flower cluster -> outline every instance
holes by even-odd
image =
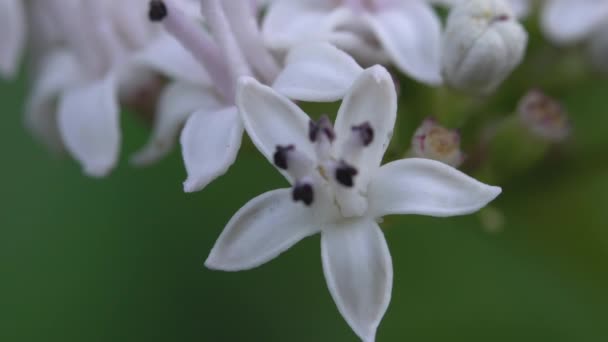
[[[398,80],[482,101],[495,94],[524,59],[529,36],[519,20],[533,13],[533,0],[285,0],[263,1],[181,0],[80,1],[74,0],[0,0],[0,77],[14,78],[26,49],[31,86],[25,109],[25,124],[33,135],[54,151],[71,155],[89,176],[104,177],[116,166],[121,146],[120,109],[152,120],[150,140],[129,159],[133,165],[144,166],[160,161],[179,142],[187,175],[184,192],[200,191],[230,168],[237,159],[245,133],[262,155],[287,179],[289,187],[264,193],[245,204],[226,225],[205,263],[208,268],[227,271],[251,269],[271,260],[307,236],[320,233],[322,265],[329,290],[344,320],[363,341],[372,341],[391,298],[393,268],[390,254],[380,224],[384,215],[413,214],[443,217],[474,213],[501,194],[501,188],[483,183],[455,168],[494,183],[509,153],[503,142],[512,140],[539,145],[521,136],[539,138],[543,145],[533,157],[510,164],[527,166],[544,154],[546,145],[563,142],[571,132],[565,108],[538,89],[528,92],[505,120],[486,124],[464,150],[459,129],[467,120],[442,120],[446,114],[418,121],[397,151],[389,148],[393,135],[403,134],[398,125]],[[557,44],[589,41],[592,62],[607,68],[608,40],[600,33],[608,27],[608,4],[597,1],[546,0],[540,8],[543,32]],[[308,102],[325,103],[341,101],[337,114],[309,117],[299,104]],[[434,5],[449,8],[445,25]]]

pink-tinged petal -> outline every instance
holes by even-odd
[[[300,202],[293,202],[292,197],[292,189],[280,189],[265,193],[251,200],[233,216],[219,237],[205,263],[208,268],[229,271],[236,271],[249,269],[257,267],[273,259],[304,238],[319,232],[325,217],[323,213],[327,205],[326,201],[315,201],[311,207],[306,206]]]
[[[294,1],[289,0],[285,1],[277,1],[270,4],[262,26],[262,33],[267,44],[273,49],[286,50],[301,43],[316,41],[326,41],[328,36],[335,28],[344,23],[352,16],[352,12],[341,6],[337,8],[331,1],[323,0],[312,0]]]
[[[26,40],[26,20],[22,0],[0,0],[0,43],[2,46],[0,49],[0,76],[10,78],[14,76],[18,69],[21,57]]]
[[[188,118],[180,138],[183,158],[188,176],[184,184],[184,192],[190,192],[199,191],[218,177],[224,174],[234,162],[241,144],[243,129],[236,107],[230,107],[215,111],[205,109],[198,110]]]
[[[28,96],[25,113],[25,125],[35,137],[55,152],[62,153],[65,149],[64,144],[60,135],[57,120],[57,100],[60,94],[68,88],[80,82],[83,76],[83,73],[78,62],[74,56],[65,51],[56,51],[50,53],[40,60],[39,66],[34,80],[32,92]]]
[[[356,160],[346,160],[359,167],[359,179],[367,177],[369,173],[379,166],[385,151],[391,139],[396,118],[397,106],[397,97],[394,82],[387,70],[380,66],[375,66],[364,70],[349,90],[340,107],[335,123],[337,155],[343,156],[349,152],[345,152],[352,149],[352,145],[353,126],[369,123],[373,131],[373,139],[369,145],[361,148],[360,154],[356,155]]]
[[[441,23],[430,5],[423,1],[417,0],[413,1],[403,2],[398,6],[379,10],[373,13],[367,14],[363,17],[375,33],[378,39],[396,66],[402,71],[418,81],[431,85],[439,85],[442,81],[440,74]]]
[[[315,156],[313,147],[308,138],[308,127],[310,119],[297,105],[271,88],[261,84],[252,78],[247,77],[240,79],[237,89],[237,105],[245,127],[249,136],[260,152],[273,164],[273,155],[277,146],[294,144],[299,150],[313,161]]]
[[[203,86],[191,84],[183,82],[174,82],[165,88],[159,99],[151,137],[147,144],[132,156],[131,163],[142,166],[151,164],[159,160],[171,151],[177,140],[180,131],[191,114],[198,110],[206,112],[214,112],[220,110],[223,105],[218,99],[216,93],[211,89]]]
[[[128,69],[138,72],[142,69],[150,69],[155,72],[174,80],[203,85],[212,85],[210,77],[206,71],[190,52],[183,47],[173,36],[164,33],[152,43],[132,57],[129,63]]]
[[[87,84],[76,86],[64,92],[59,101],[58,118],[59,128],[65,144],[70,153],[82,166],[85,173],[90,176],[97,177],[102,177],[108,174],[115,165],[118,159],[121,140],[119,122],[119,106],[117,96],[117,85],[113,75],[109,75],[104,78]]]
[[[498,196],[501,192],[501,188],[485,184],[478,181],[452,167],[437,161],[426,159],[412,158],[395,161],[382,166],[373,176],[368,188],[369,212],[373,217],[380,217],[391,214],[417,214],[441,217],[470,214],[482,208]]]
[[[564,44],[571,43],[583,39],[592,32],[595,27],[608,17],[608,2],[600,0],[579,0],[575,1],[569,0],[551,0],[546,3],[542,12],[541,23],[542,29],[549,38],[557,43]]]
[[[384,236],[381,230],[375,222],[368,219],[357,219],[326,227],[322,231],[321,246],[323,269],[329,290],[341,314],[357,335],[365,342],[374,342],[377,328],[389,305],[392,291],[393,271],[391,256]]]
[[[342,98],[358,76],[363,70],[351,56],[329,44],[317,43],[303,44],[291,50],[286,59],[285,66],[276,79],[273,85],[274,89],[292,99],[305,101],[322,102],[332,102]]]

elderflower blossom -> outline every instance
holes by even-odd
[[[357,335],[364,341],[374,341],[377,328],[390,302],[393,273],[391,257],[383,234],[378,224],[383,216],[391,214],[418,214],[442,217],[467,214],[477,211],[501,193],[500,188],[484,184],[445,164],[433,160],[414,158],[399,160],[380,166],[383,155],[389,144],[396,118],[397,96],[392,78],[384,68],[376,65],[364,71],[356,80],[346,95],[338,112],[334,128],[325,116],[315,123],[291,101],[251,78],[241,79],[237,95],[237,104],[248,134],[261,153],[278,168],[293,187],[270,191],[251,200],[232,217],[213,248],[205,264],[212,269],[235,271],[253,268],[271,260],[305,237],[320,233],[323,270],[331,294],[341,314]]]
[[[197,80],[175,80],[162,98],[153,134],[150,141],[133,159],[134,163],[145,164],[158,159],[168,152],[177,133],[183,125],[180,138],[182,153],[188,176],[184,184],[184,191],[189,192],[198,191],[222,174],[234,163],[241,143],[243,128],[235,104],[236,83],[240,76],[253,76],[267,84],[273,84],[278,90],[294,99],[313,101],[327,101],[341,98],[354,79],[362,70],[351,57],[333,47],[322,44],[305,45],[294,50],[287,58],[284,67],[263,45],[250,2],[224,2],[216,0],[202,1],[201,6],[203,16],[210,29],[209,33],[203,30],[178,9],[171,0],[150,2],[150,19],[164,23],[165,28],[186,47],[197,60],[208,76]]]

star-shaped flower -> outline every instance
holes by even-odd
[[[340,99],[362,69],[350,56],[328,44],[306,44],[295,49],[286,57],[285,64],[278,59],[264,46],[252,2],[208,0],[201,2],[201,7],[209,32],[183,15],[172,0],[154,0],[149,3],[151,20],[159,21],[188,49],[198,62],[198,69],[204,69],[209,77],[196,79],[176,78],[161,97],[152,137],[147,145],[134,156],[133,161],[138,164],[147,164],[160,158],[168,152],[179,132],[183,158],[188,175],[184,185],[185,192],[198,191],[227,171],[234,162],[241,144],[243,128],[236,106],[235,92],[237,81],[241,76],[252,76],[266,84],[272,84],[277,90],[293,99],[312,101],[334,101]]]
[[[389,304],[393,277],[392,263],[387,244],[378,223],[383,216],[393,214],[418,214],[444,217],[471,213],[483,207],[500,193],[502,189],[481,183],[447,165],[433,160],[413,158],[396,161],[380,166],[383,155],[390,141],[396,117],[397,98],[392,78],[383,67],[375,66],[366,70],[358,77],[343,100],[333,128],[327,116],[314,122],[292,102],[251,78],[242,78],[237,93],[237,104],[247,132],[256,146],[286,177],[293,187],[267,192],[251,200],[232,217],[213,248],[205,264],[209,268],[230,271],[251,269],[271,260],[305,237],[320,232],[323,269],[330,292],[345,320],[363,341],[373,341],[378,326]]]
[[[347,51],[365,62],[382,63],[390,59],[400,70],[418,81],[433,85],[441,84],[440,69],[440,47],[441,23],[431,5],[425,0],[284,0],[270,3],[264,22],[263,31],[269,46],[279,50],[285,50],[307,41],[324,41],[329,42]]]

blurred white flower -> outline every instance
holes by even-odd
[[[157,38],[162,40],[163,34],[150,24],[146,16],[147,0],[130,1],[125,3],[116,1],[89,1],[49,0],[32,2],[30,16],[37,19],[31,26],[33,32],[38,33],[31,38],[34,78],[26,112],[26,124],[34,134],[56,150],[66,149],[82,166],[86,174],[97,177],[104,176],[115,166],[119,153],[121,137],[119,123],[120,104],[136,102],[138,97],[151,92],[160,85],[157,73],[171,73],[171,68],[163,65],[179,62],[179,58],[166,59],[167,54],[182,48],[175,44],[173,50],[166,44],[157,44]],[[130,61],[134,56],[144,52],[149,57],[136,66]],[[150,103],[156,98],[143,98]],[[146,64],[148,70],[138,69]]]
[[[602,0],[546,0],[542,10],[541,25],[544,32],[551,40],[559,44],[571,44],[585,39],[604,22],[608,19],[608,1]]]
[[[182,154],[188,175],[183,187],[186,192],[198,191],[225,172],[234,162],[240,146],[243,129],[235,104],[235,90],[238,77],[253,76],[267,84],[273,84],[278,90],[294,99],[313,101],[334,101],[342,97],[355,78],[363,70],[346,53],[326,44],[303,45],[289,54],[284,67],[264,46],[259,30],[252,2],[205,0],[200,2],[204,19],[209,29],[209,33],[196,23],[184,16],[172,1],[151,1],[150,16],[152,20],[159,21],[189,50],[199,63],[198,68],[206,71],[208,77],[193,79],[177,78],[161,97],[153,134],[148,144],[133,157],[132,161],[138,164],[147,164],[160,158],[170,150],[182,126],[181,137]]]
[[[502,0],[473,0],[460,3],[453,8],[449,15],[443,40],[442,74],[447,84],[457,89],[476,94],[488,94],[495,90],[522,60],[524,55],[527,42],[527,34],[524,28],[516,19],[508,3]]]
[[[458,167],[464,160],[464,154],[460,148],[460,133],[456,130],[450,130],[442,126],[433,118],[426,118],[419,128],[415,131],[412,140],[412,151],[413,156],[423,158],[433,159],[454,167]]]
[[[27,32],[26,17],[23,0],[0,0],[0,77],[5,78],[12,78],[15,74],[19,66],[20,61],[26,41]]]
[[[384,68],[375,65],[363,72],[354,83],[345,97],[339,110],[334,128],[325,116],[315,123],[294,104],[271,88],[263,85],[252,78],[243,78],[238,87],[237,102],[246,130],[256,146],[286,177],[293,188],[270,191],[251,200],[234,215],[217,241],[205,263],[208,268],[231,271],[254,268],[274,258],[302,239],[316,233],[321,233],[322,263],[329,290],[345,320],[363,341],[373,341],[379,324],[389,304],[391,295],[393,271],[391,257],[383,234],[377,223],[382,216],[393,214],[418,214],[444,217],[471,213],[480,209],[500,193],[502,189],[481,183],[453,168],[437,161],[416,158],[400,160],[379,166],[390,141],[396,117],[397,98],[392,78]]]
[[[316,41],[330,42],[354,55],[361,61],[368,64],[383,63],[389,60],[403,72],[418,81],[432,85],[441,84],[440,70],[440,47],[441,23],[431,5],[425,0],[278,0],[271,3],[264,20],[263,29],[265,40],[274,49],[285,51],[303,42]]]

